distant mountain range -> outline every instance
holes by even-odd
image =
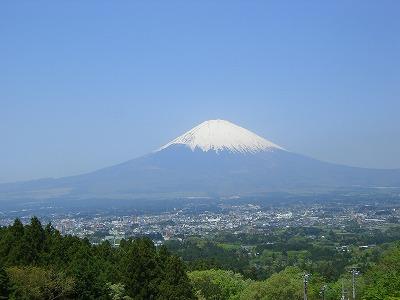
[[[236,197],[261,194],[273,191],[308,190],[332,190],[340,188],[363,187],[400,187],[400,170],[382,170],[351,167],[324,162],[291,152],[241,127],[224,120],[210,120],[200,124],[159,149],[147,155],[110,167],[82,175],[55,179],[46,179],[0,185],[0,200],[24,199],[33,201],[38,200],[64,198],[85,199],[106,198],[113,199],[162,198],[187,197]]]

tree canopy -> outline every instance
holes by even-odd
[[[37,218],[32,218],[31,222],[24,226],[18,219],[11,226],[0,228],[0,285],[0,297],[20,299],[103,299],[160,299],[195,299],[193,289],[186,272],[185,266],[181,259],[173,255],[164,247],[157,249],[151,240],[144,238],[124,240],[119,248],[114,248],[107,242],[97,245],[92,245],[88,240],[70,236],[63,236],[50,225],[43,227]]]

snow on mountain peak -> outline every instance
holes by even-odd
[[[216,152],[225,151],[236,153],[255,153],[265,151],[284,150],[283,148],[257,135],[246,129],[236,125],[228,121],[219,119],[206,121],[197,126],[160,148],[158,151],[162,150],[172,145],[184,145],[188,147],[193,151],[198,148],[199,149],[206,152],[211,150]]]

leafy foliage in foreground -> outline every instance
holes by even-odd
[[[274,273],[265,280],[256,280],[246,279],[242,274],[218,269],[206,270],[201,266],[200,270],[190,272],[189,276],[199,299],[250,300],[270,300],[303,299],[303,275],[309,271],[298,266],[289,266],[278,272]],[[372,260],[374,261],[366,271],[356,277],[355,284],[357,293],[356,300],[390,300],[399,299],[400,295],[400,243],[385,244],[386,251],[381,250],[376,253],[377,248],[371,252],[367,252],[363,254],[380,253]],[[341,298],[343,288],[346,295],[350,295],[352,290],[352,281],[350,269],[346,269],[334,280],[313,271],[308,286],[308,295],[310,300],[321,299],[321,290],[325,285],[325,300],[336,300]],[[330,267],[335,269],[335,264]],[[283,258],[278,256],[277,260]]]
[[[367,274],[366,279],[367,288],[364,297],[367,300],[400,299],[400,244],[398,244],[392,248],[393,249],[388,250],[378,264],[371,269]]]
[[[21,299],[194,299],[194,294],[183,264],[180,259],[172,255],[163,247],[157,250],[151,240],[145,238],[133,240],[122,241],[119,248],[114,248],[106,242],[96,246],[90,244],[87,240],[69,236],[64,237],[50,225],[43,227],[37,218],[33,218],[30,224],[25,226],[17,219],[12,226],[0,228],[0,298]]]
[[[195,288],[197,296],[201,299],[233,299],[251,284],[251,280],[245,280],[242,275],[229,271],[214,269],[209,270],[201,271],[194,271],[189,273],[189,277]]]

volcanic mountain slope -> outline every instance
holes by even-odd
[[[49,179],[20,183],[0,185],[0,198],[45,198],[60,197],[89,198],[136,198],[164,196],[170,197],[195,196],[224,196],[258,194],[270,191],[281,191],[299,189],[331,189],[358,186],[364,187],[379,186],[400,186],[400,170],[380,170],[349,167],[323,162],[290,152],[279,146],[241,127],[224,120],[210,120],[199,125],[157,150],[145,156],[87,174],[57,179]]]

